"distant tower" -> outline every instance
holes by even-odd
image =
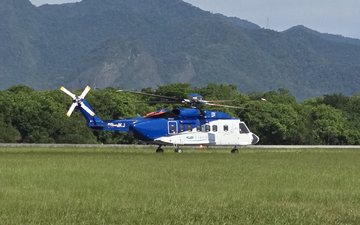
[[[268,16],[267,18],[266,29],[270,29],[270,21]]]

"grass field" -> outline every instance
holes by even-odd
[[[22,224],[151,224],[258,224],[275,225],[279,224],[298,225],[324,224],[329,225],[335,224],[360,225],[360,150],[263,150],[245,149],[236,155],[231,155],[228,150],[197,150],[185,149],[184,154],[175,154],[170,148],[163,154],[155,154],[154,149],[50,148],[0,148],[0,225]]]

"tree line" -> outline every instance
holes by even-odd
[[[240,107],[239,109],[225,108],[205,108],[226,112],[245,121],[249,128],[260,137],[260,144],[323,145],[355,145],[360,144],[360,95],[347,96],[340,94],[332,94],[309,99],[302,102],[297,102],[294,96],[289,91],[282,89],[261,93],[252,93],[248,94],[240,93],[235,85],[215,84],[210,84],[205,87],[197,88],[184,83],[161,86],[155,89],[147,88],[141,91],[162,95],[184,98],[190,93],[198,93],[208,100],[232,100],[228,104]],[[15,86],[0,92],[0,143],[78,143],[126,144],[139,143],[131,134],[99,131],[94,131],[86,127],[86,122],[80,113],[74,113],[69,119],[65,114],[71,104],[71,99],[59,90],[37,91],[25,86]],[[159,109],[177,107],[182,105],[159,103],[155,103],[148,97],[140,96],[129,93],[119,93],[113,88],[98,90],[93,90],[85,97],[99,117],[103,119],[116,119],[144,115],[149,112]],[[74,92],[80,94],[81,90]]]

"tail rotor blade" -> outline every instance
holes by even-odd
[[[87,94],[91,89],[89,86],[86,86],[86,87],[82,93],[79,97],[81,98],[79,99],[84,99]]]
[[[86,86],[86,87],[80,96],[77,96],[62,86],[60,89],[62,91],[68,95],[73,99],[73,103],[66,114],[69,118],[77,106],[81,107],[82,109],[90,115],[93,116],[95,116],[95,114],[87,105],[83,103],[83,100],[88,93],[91,89],[89,86]]]
[[[64,87],[63,86],[59,89],[68,95],[73,99],[76,99],[76,95],[71,92]]]
[[[69,117],[70,117],[75,108],[76,108],[77,104],[78,103],[73,103],[70,108],[66,115]]]
[[[82,108],[83,109],[92,116],[95,116],[95,113],[90,110],[82,101],[80,104]]]

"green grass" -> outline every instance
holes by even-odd
[[[252,224],[275,225],[279,224],[298,225],[339,224],[356,225],[360,224],[360,150],[262,150],[244,149],[237,155],[231,155],[228,150],[197,150],[185,149],[184,154],[175,154],[170,149],[164,154],[155,154],[154,149],[50,148],[0,148],[0,225],[22,224],[182,224]]]

